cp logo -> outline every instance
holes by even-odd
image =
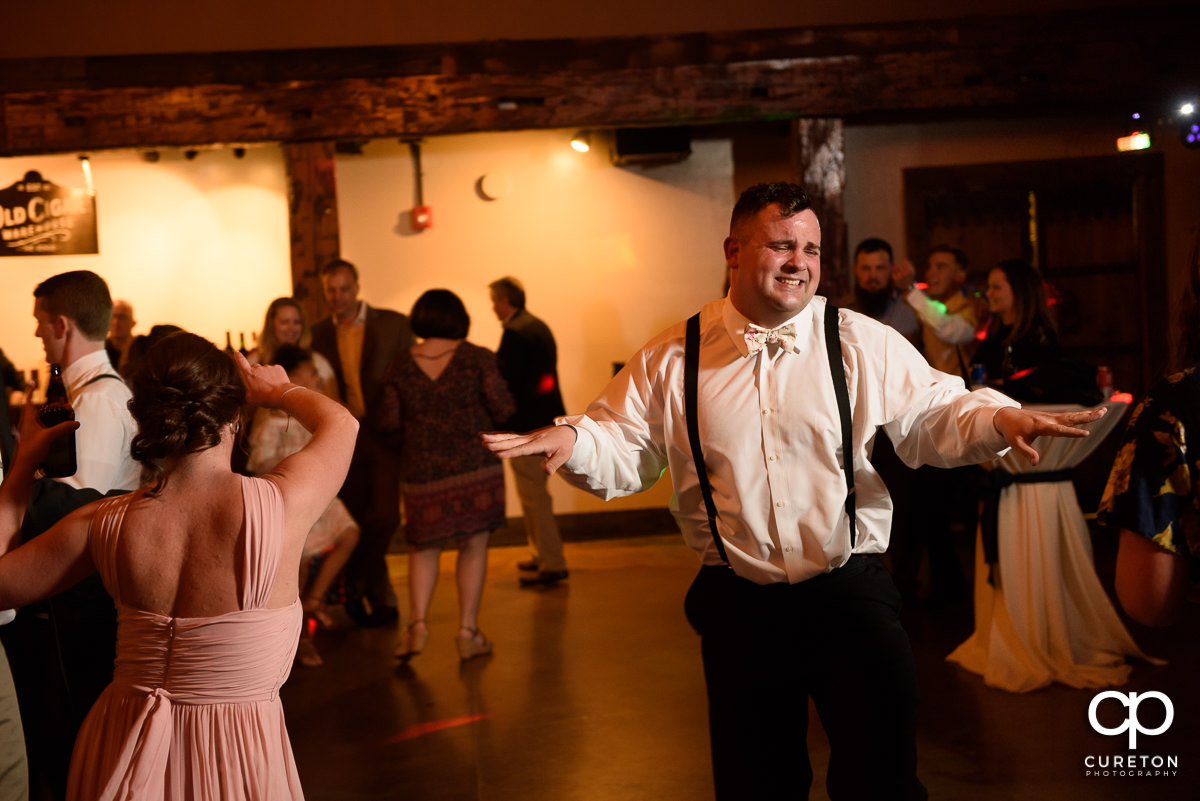
[[[1093,729],[1100,734],[1115,736],[1128,730],[1129,749],[1134,750],[1138,733],[1153,736],[1165,732],[1173,721],[1174,711],[1172,702],[1164,693],[1153,691],[1140,694],[1131,692],[1127,695],[1114,691],[1106,691],[1096,695],[1090,703],[1088,713],[1089,721]],[[1097,709],[1101,702],[1108,698],[1115,699],[1128,708],[1128,716],[1122,724],[1115,728],[1107,728],[1102,726],[1097,719]],[[1159,727],[1154,729],[1147,729],[1141,726],[1138,719],[1138,705],[1147,698],[1154,698],[1161,702],[1165,710],[1165,719]]]

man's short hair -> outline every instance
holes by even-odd
[[[525,292],[520,282],[515,278],[507,276],[492,282],[489,286],[490,290],[505,298],[512,307],[517,310],[523,310],[526,302]]]
[[[782,218],[789,218],[811,207],[810,200],[803,188],[795,184],[784,182],[756,184],[744,191],[735,205],[731,217],[730,228],[731,234],[739,223],[754,216],[767,207],[773,204],[779,204]]]
[[[880,251],[886,251],[889,261],[894,261],[894,257],[892,248],[888,242],[880,238],[872,237],[865,239],[859,243],[854,252],[854,261],[856,261],[860,253],[872,253]]]
[[[106,337],[111,324],[113,305],[109,289],[103,278],[91,271],[79,270],[55,275],[41,282],[33,292],[34,297],[42,299],[44,311],[53,316],[62,316],[72,320],[77,329],[90,341],[103,341]]]
[[[946,244],[939,244],[930,248],[929,254],[932,255],[936,253],[945,253],[950,255],[955,259],[961,270],[966,271],[968,266],[967,256],[962,249]]]
[[[336,259],[324,265],[320,271],[320,277],[322,278],[335,272],[344,269],[350,272],[356,284],[359,279],[358,271],[354,264],[344,259]]]

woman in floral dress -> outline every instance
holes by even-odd
[[[492,644],[478,628],[478,615],[486,569],[489,532],[505,524],[505,490],[502,463],[482,445],[477,433],[493,429],[515,412],[514,401],[498,369],[494,353],[465,341],[471,321],[460,299],[447,289],[435,289],[422,294],[411,311],[412,331],[421,340],[392,363],[386,377],[379,424],[400,451],[405,519],[404,532],[409,548],[409,581],[410,621],[397,646],[396,656],[406,661],[421,652],[429,636],[425,616],[437,582],[441,548],[452,541],[457,544],[456,582],[459,596],[460,624],[455,643],[463,660],[491,652]]]

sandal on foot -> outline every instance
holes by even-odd
[[[394,654],[396,658],[406,662],[413,657],[421,653],[426,645],[429,635],[424,619],[410,621],[403,636],[397,644]]]
[[[325,628],[333,628],[334,621],[327,607],[320,598],[314,597],[309,597],[302,600],[302,607],[305,614],[317,621],[319,625]]]
[[[296,659],[302,666],[309,667],[318,667],[323,665],[323,661],[316,649],[312,638],[308,636],[302,636],[299,640]]]
[[[460,630],[471,632],[466,637],[461,634],[456,637],[456,642],[461,661],[465,661],[475,657],[491,653],[493,649],[493,645],[479,629],[468,629],[464,628]]]

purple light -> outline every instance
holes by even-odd
[[[1193,124],[1190,129],[1192,133],[1200,133],[1200,124]]]
[[[1132,118],[1135,120],[1140,120],[1141,118],[1141,114],[1136,112],[1132,114]]]

